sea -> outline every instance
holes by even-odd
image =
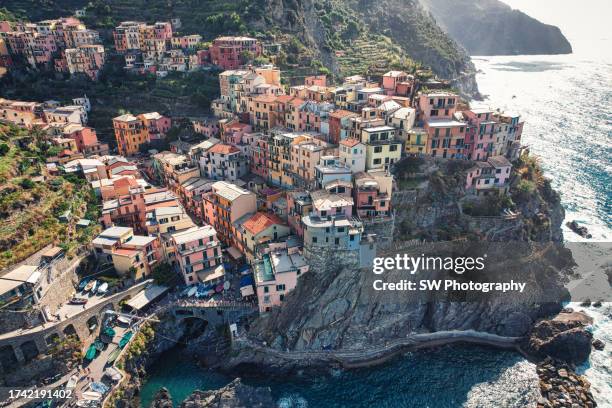
[[[574,220],[587,227],[592,235],[590,242],[609,242],[612,237],[612,161],[612,63],[598,59],[573,55],[551,56],[472,57],[478,71],[477,80],[485,100],[471,102],[521,114],[526,123],[523,134],[523,143],[528,145],[531,153],[538,156],[546,174],[560,193],[567,221]],[[313,377],[298,374],[283,378],[244,378],[245,383],[270,387],[279,407],[441,407],[516,407],[533,406],[538,397],[538,381],[534,365],[515,353],[480,347],[449,346],[405,355],[379,367],[347,371],[333,371]],[[205,390],[219,388],[234,379],[199,367],[180,349],[172,349],[152,367],[141,391],[141,407],[148,407],[158,389],[163,386],[169,389],[176,405],[195,389]],[[595,319],[591,331],[607,344],[605,350],[593,352],[589,361],[578,369],[591,381],[593,394],[600,407],[612,407],[612,303],[606,302],[600,307],[583,307],[575,303],[568,306],[584,310]],[[586,241],[564,226],[564,237],[567,242],[582,242]]]

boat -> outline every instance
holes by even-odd
[[[104,344],[100,339],[96,339],[93,344],[93,346],[97,349],[95,350],[102,351],[104,348]]]
[[[96,356],[98,351],[94,345],[93,343],[88,349],[85,355],[85,359],[90,361],[94,359]]]
[[[197,291],[197,286],[195,286],[191,288],[187,294],[188,297],[192,297]]]
[[[104,282],[98,287],[97,292],[98,295],[102,295],[106,294],[107,291],[109,286],[107,282]]]
[[[87,392],[83,392],[81,396],[82,396],[83,399],[93,401],[100,401],[102,398],[102,394],[98,392],[94,391],[85,391]]]
[[[91,291],[91,295],[93,295],[95,294],[97,289],[99,285],[99,283],[96,279],[95,281],[94,279],[93,284],[90,290]]]
[[[84,293],[88,292],[93,288],[97,281],[93,280],[91,281],[90,281],[84,286],[83,291]]]
[[[225,281],[223,285],[223,289],[227,291],[228,290],[229,290],[231,286],[230,281]]]
[[[84,290],[85,286],[90,282],[90,278],[83,278],[85,279],[81,280],[78,286],[78,290]]]
[[[124,345],[127,345],[129,341],[132,337],[133,336],[133,332],[131,331],[127,331],[122,337],[120,341],[119,342],[119,348],[122,348],[126,346]]]
[[[224,287],[222,283],[218,284],[215,288],[215,292],[218,293],[222,292]]]
[[[66,389],[74,389],[76,386],[78,382],[79,377],[76,375],[72,375],[66,385]]]
[[[114,329],[111,327],[105,327],[101,334],[100,335],[100,339],[105,343],[111,343],[116,333]]]
[[[92,382],[90,385],[91,390],[95,392],[97,392],[103,395],[107,393],[105,392],[108,392],[109,388],[108,386],[101,382]]]
[[[117,347],[110,353],[107,360],[107,364],[112,364],[116,360],[119,355],[121,351],[122,350],[118,347]]]
[[[97,326],[97,323],[94,323],[92,324],[88,327],[91,333],[92,332],[93,332]]]
[[[118,370],[113,367],[112,366],[107,368],[104,372],[105,376],[106,376],[112,380],[112,381],[117,382],[121,380],[122,376]]]
[[[131,318],[124,316],[119,316],[116,321],[122,325],[129,325],[131,322]]]
[[[88,298],[74,297],[69,301],[70,304],[79,305],[84,305],[88,302]]]

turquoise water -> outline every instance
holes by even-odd
[[[455,346],[406,355],[379,367],[346,371],[332,371],[314,376],[298,375],[281,379],[269,378],[242,378],[245,383],[258,386],[270,386],[279,407],[382,407],[476,407],[489,406],[520,407],[536,400],[537,380],[533,366],[514,353],[479,347]],[[150,378],[142,388],[142,407],[148,407],[156,391],[162,386],[170,389],[175,405],[196,389],[216,389],[226,384],[234,378],[199,368],[181,349],[174,349],[165,354],[150,370]]]

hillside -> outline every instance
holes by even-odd
[[[452,41],[415,0],[261,0],[228,2],[208,0],[97,0],[90,2],[83,0],[5,0],[2,5],[19,17],[34,20],[68,15],[81,8],[85,8],[87,13],[83,20],[92,28],[109,29],[125,20],[156,21],[179,17],[183,26],[179,30],[184,33],[199,33],[208,41],[221,34],[251,34],[267,42],[275,42],[283,45],[279,66],[293,76],[299,76],[328,70],[341,77],[358,73],[377,75],[389,68],[399,68],[411,71],[421,66],[429,67],[440,76],[457,80],[465,74],[471,75],[474,69],[466,53]],[[470,94],[476,91],[474,81],[465,81],[455,84]],[[108,30],[105,36],[110,41]]]
[[[93,196],[92,191],[85,182],[77,177],[57,177],[46,174],[45,159],[57,154],[57,149],[49,146],[39,132],[20,129],[0,124],[0,217],[2,221],[0,228],[0,269],[21,261],[50,244],[60,245],[70,254],[81,244],[89,241],[94,235],[99,227],[93,225],[84,229],[77,229],[75,225],[79,218],[83,217],[96,221],[98,217],[97,201]],[[59,221],[58,216],[66,211],[71,211],[72,216],[70,221],[63,223]]]
[[[518,10],[513,9],[499,0],[421,0],[437,21],[455,40],[468,50],[471,55],[516,55],[539,54],[566,54],[572,52],[572,47],[558,27],[545,24]]]

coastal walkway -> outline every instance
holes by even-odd
[[[393,340],[377,346],[373,346],[366,349],[342,350],[316,350],[284,351],[258,344],[243,337],[236,338],[236,343],[243,347],[280,359],[300,363],[315,364],[338,363],[345,368],[354,368],[375,365],[386,361],[397,354],[413,350],[456,343],[466,343],[490,346],[504,349],[519,350],[519,343],[522,337],[508,337],[472,330],[458,330],[454,331],[441,331],[430,333],[411,334],[406,337]]]

